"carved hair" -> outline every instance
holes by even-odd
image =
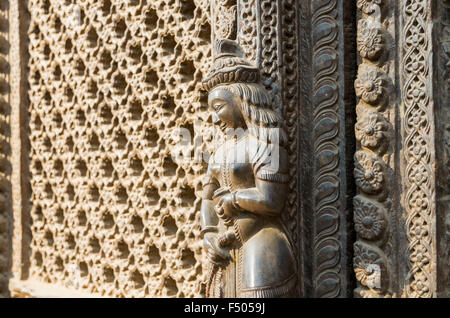
[[[272,108],[272,102],[268,92],[260,83],[234,83],[221,86],[219,88],[228,91],[241,98],[241,102],[239,106],[250,134],[254,136],[259,140],[271,144],[278,144],[281,146],[285,146],[287,141],[287,137],[283,126],[281,118]]]

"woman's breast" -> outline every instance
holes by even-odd
[[[219,182],[221,187],[226,188],[231,188],[234,190],[254,187],[255,183],[252,165],[248,159],[247,150],[244,146],[239,144],[237,147],[225,151],[222,146],[214,155],[214,161],[210,163],[210,170],[214,176]],[[243,156],[236,155],[236,153],[243,153]],[[224,156],[224,152],[226,152],[227,156]]]
[[[238,189],[251,188],[255,186],[254,176],[253,174],[252,165],[249,163],[231,163],[228,168],[229,168],[230,178],[234,189]]]

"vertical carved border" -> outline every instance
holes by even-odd
[[[283,51],[280,44],[281,40],[279,33],[281,30],[280,20],[281,16],[280,5],[283,1],[279,0],[259,0],[259,15],[260,19],[259,26],[261,38],[260,41],[260,51],[258,52],[261,71],[261,77],[265,86],[271,93],[273,102],[280,112],[283,108],[283,101],[281,98],[281,92],[280,55],[279,53]]]
[[[298,67],[299,47],[298,2],[295,0],[280,0],[279,8],[280,40],[279,51],[278,55],[282,65],[279,69],[281,73],[281,103],[283,106],[282,113],[288,136],[288,145],[290,177],[289,190],[286,213],[282,216],[284,222],[287,226],[293,242],[295,246],[295,255],[297,260],[298,272],[298,281],[301,282],[304,276],[302,264],[302,260],[305,256],[302,252],[299,231],[300,217],[299,190],[299,140],[298,136],[300,120],[299,119],[299,71]],[[299,296],[304,296],[304,291],[300,282],[298,285]]]
[[[355,126],[355,134],[357,145],[354,174],[357,187],[357,196],[353,199],[354,209],[353,218],[357,239],[354,245],[354,258],[353,263],[357,284],[354,294],[355,297],[396,297],[397,241],[397,217],[395,204],[396,156],[395,132],[396,122],[395,74],[395,51],[389,48],[394,47],[395,39],[394,2],[386,1],[363,1],[356,1],[359,12],[357,39],[357,48],[359,55],[359,63],[358,76],[355,82],[355,92],[358,99],[357,112],[357,122]]]
[[[339,272],[342,245],[339,239],[340,214],[342,206],[339,199],[341,182],[339,174],[340,152],[339,144],[340,116],[339,112],[340,102],[340,89],[338,83],[339,75],[338,71],[340,54],[338,50],[339,43],[338,12],[338,1],[312,1],[312,20],[313,54],[312,66],[313,82],[312,90],[314,95],[312,99],[313,109],[313,131],[312,135],[314,156],[313,167],[313,211],[314,215],[313,234],[313,279],[314,297],[337,297],[341,291],[341,279]]]
[[[436,153],[437,173],[436,178],[437,212],[437,231],[436,233],[438,258],[437,269],[437,297],[450,298],[450,185],[450,109],[448,105],[449,101],[450,83],[450,70],[448,66],[450,62],[450,0],[441,0],[436,2],[436,5],[432,8],[437,22],[435,26],[434,38],[434,42],[436,74],[435,81],[440,84],[434,86],[434,93],[436,105],[435,117],[436,123]]]
[[[298,149],[299,173],[294,180],[294,187],[298,187],[298,199],[292,198],[292,205],[298,204],[300,210],[299,215],[299,247],[301,255],[300,265],[302,278],[300,288],[303,298],[311,294],[312,288],[312,262],[307,260],[312,260],[311,236],[312,238],[312,189],[311,185],[312,173],[311,165],[312,151],[312,145],[309,137],[311,130],[311,116],[312,69],[311,62],[312,58],[311,15],[311,1],[298,1],[299,23],[298,33],[299,35],[299,59],[298,63],[299,77],[299,92],[298,121],[299,125],[296,134],[298,134]]]
[[[349,266],[351,262],[348,256],[349,225],[348,218],[351,207],[348,203],[349,190],[347,182],[348,171],[348,146],[346,139],[348,132],[348,119],[346,115],[349,104],[346,96],[349,76],[353,76],[351,68],[346,69],[345,50],[348,49],[344,42],[344,1],[333,0],[323,1],[301,1],[300,7],[301,17],[301,62],[300,66],[301,70],[301,145],[300,150],[301,172],[300,191],[302,195],[302,240],[304,263],[304,287],[306,295],[313,297],[349,297],[350,272]]]
[[[11,79],[10,83],[11,129],[11,159],[12,171],[11,175],[12,191],[12,218],[13,222],[12,245],[12,263],[11,269],[13,277],[10,282],[10,289],[13,295],[15,292],[14,285],[17,281],[28,277],[29,261],[29,249],[31,237],[30,230],[29,200],[30,196],[29,181],[28,161],[29,147],[28,139],[29,131],[24,127],[28,127],[28,106],[27,63],[28,59],[27,46],[27,29],[29,21],[29,17],[25,2],[21,0],[17,1],[10,1],[10,19],[9,30],[11,43],[10,50],[10,54],[16,58],[10,60],[10,65]]]
[[[434,105],[432,93],[432,81],[433,75],[432,60],[433,56],[431,31],[432,27],[431,6],[431,0],[401,0],[400,5],[400,29],[402,41],[400,54],[402,101],[401,133],[403,146],[402,151],[402,172],[403,182],[402,201],[406,223],[407,246],[406,250],[407,260],[409,264],[405,280],[404,297],[436,297],[436,226],[435,181],[434,110]]]
[[[9,24],[10,19],[9,8],[9,1],[2,1],[0,4],[0,149],[0,245],[0,297],[6,297],[9,295],[8,284],[10,274],[11,254],[12,250],[11,245],[11,178],[10,123],[10,83],[11,77],[9,56],[11,56],[10,47]]]
[[[277,0],[237,0],[237,15],[238,19],[237,26],[237,40],[248,59],[261,69],[261,78],[264,85],[270,92],[275,106],[281,113],[283,108],[283,101],[281,95],[281,83],[282,81],[280,57],[282,53],[282,47],[280,42],[281,22],[283,15],[281,15],[280,6],[285,1]]]
[[[256,65],[260,65],[260,46],[261,48],[260,39],[260,27],[259,29],[260,14],[259,10],[260,0],[237,0],[237,40],[244,52],[247,59]]]
[[[237,7],[236,0],[210,0],[210,11],[212,31],[211,36],[211,40],[213,44],[220,39],[236,40],[237,20]],[[215,53],[213,49],[213,54]]]

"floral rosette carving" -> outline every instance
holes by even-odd
[[[373,151],[384,152],[386,147],[388,143],[388,133],[389,125],[385,118],[381,115],[372,111],[367,113],[363,114],[356,124],[355,127],[355,134],[357,141],[359,141],[363,147],[373,150]]]
[[[410,231],[411,235],[412,235],[418,240],[420,240],[424,238],[428,235],[428,230],[426,226],[424,225],[422,220],[418,219],[416,219],[412,224]]]
[[[410,258],[413,263],[420,268],[422,268],[429,263],[430,259],[429,257],[429,253],[425,247],[421,244],[417,244],[413,249]]]
[[[410,201],[409,206],[413,212],[419,215],[424,212],[426,213],[430,206],[428,197],[425,192],[421,189],[415,192],[414,192],[410,198]],[[425,222],[423,219],[421,223]]]
[[[384,50],[384,43],[385,45],[383,30],[379,27],[377,27],[377,24],[369,20],[361,19],[358,24],[357,43],[357,49],[359,52],[361,57],[366,58],[370,60],[376,60]]]
[[[363,238],[369,240],[373,240],[379,238],[386,228],[386,222],[384,214],[383,208],[373,203],[367,199],[358,196],[354,198],[354,217],[355,229],[358,234]]]
[[[354,245],[354,255],[353,264],[356,278],[362,286],[378,291],[386,291],[388,283],[386,259],[378,248],[370,246],[361,242],[356,242]]]
[[[409,177],[410,182],[415,184],[418,186],[420,186],[428,180],[428,173],[424,165],[420,164],[418,164],[412,167],[412,169],[408,172],[410,172]]]
[[[355,164],[354,173],[356,181],[357,186],[364,192],[368,194],[376,194],[380,192],[383,188],[385,179],[384,172],[384,165],[382,161],[376,157],[372,156],[367,153],[363,151],[358,151],[355,155]]]
[[[382,73],[378,68],[372,67],[361,67],[358,76],[355,82],[355,92],[358,98],[359,98],[366,103],[373,106],[379,106],[381,103],[382,105],[383,97],[386,93],[384,85],[384,77]]]
[[[428,279],[425,275],[426,274],[421,273],[416,276],[410,287],[414,292],[415,290],[416,295],[418,298],[422,298],[422,297],[426,298],[430,297],[430,291]]]

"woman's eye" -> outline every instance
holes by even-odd
[[[215,104],[214,107],[217,111],[221,109],[224,105],[225,104]]]

